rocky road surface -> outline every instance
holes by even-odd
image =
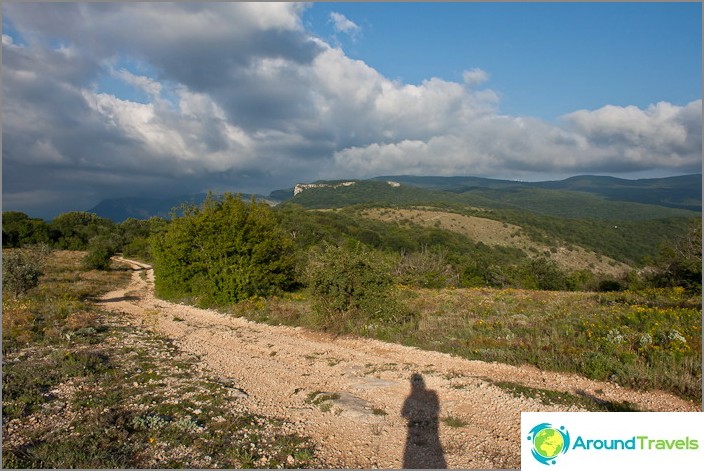
[[[126,259],[117,259],[134,269],[130,286],[106,294],[99,302],[105,309],[125,313],[132,322],[170,337],[183,350],[197,355],[214,374],[235,384],[232,393],[252,411],[266,416],[283,418],[296,424],[299,433],[311,437],[317,445],[321,459],[331,467],[348,468],[518,468],[520,464],[520,411],[579,411],[576,406],[544,405],[538,400],[516,397],[491,383],[499,381],[509,381],[531,387],[587,395],[606,401],[629,402],[642,410],[665,411],[698,411],[701,406],[663,392],[627,390],[614,384],[592,381],[576,375],[547,372],[531,367],[472,361],[438,353],[363,338],[339,337],[292,327],[263,325],[216,312],[164,301],[154,297],[153,287],[154,275],[150,266]]]

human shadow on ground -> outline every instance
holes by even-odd
[[[422,375],[415,373],[410,378],[411,388],[410,394],[406,399],[401,410],[401,414],[407,421],[408,430],[403,459],[403,469],[443,469],[448,467],[445,458],[439,435],[439,416],[440,406],[437,393],[433,390],[427,390]]]

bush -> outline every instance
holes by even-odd
[[[41,245],[30,248],[4,251],[2,263],[2,281],[3,291],[11,294],[15,297],[21,296],[28,291],[38,285],[38,284],[46,258],[51,250],[45,245]]]
[[[110,238],[105,236],[99,236],[92,239],[91,240],[88,246],[88,252],[84,258],[83,261],[84,266],[89,269],[104,270],[108,270],[111,262],[111,258],[116,252],[116,242]]]
[[[702,283],[702,221],[700,217],[691,223],[686,233],[676,238],[662,247],[656,261],[656,271],[651,277],[651,283],[658,287],[669,287],[680,286],[690,291],[695,292],[701,291]]]
[[[236,302],[256,296],[267,296],[291,287],[294,282],[294,261],[292,240],[280,228],[268,204],[253,201],[246,203],[236,196],[226,193],[220,201],[209,196],[200,208],[193,206],[184,208],[184,216],[174,219],[165,231],[152,236],[152,255],[156,279],[155,286],[157,294],[162,297],[172,299],[194,298],[200,305],[222,305]]]
[[[611,279],[606,279],[599,282],[598,287],[598,291],[602,292],[621,291],[624,289],[622,285],[619,281]]]
[[[393,270],[393,275],[399,283],[416,287],[425,288],[434,288],[457,287],[459,284],[459,276],[451,264],[447,261],[444,253],[440,251],[432,252],[425,248],[420,252],[406,253],[402,253]]]
[[[526,289],[532,289],[556,291],[567,289],[568,285],[566,275],[554,261],[544,258],[536,258],[527,261],[514,269],[514,282],[519,286]]]
[[[346,323],[354,329],[369,322],[403,322],[408,317],[395,297],[393,280],[389,268],[379,253],[366,250],[360,245],[348,248],[326,244],[312,249],[304,272],[305,279],[313,298],[313,307],[321,317],[324,326],[345,330],[342,324]]]

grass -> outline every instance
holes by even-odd
[[[408,221],[423,227],[434,227],[458,233],[469,237],[473,240],[492,246],[498,245],[506,247],[519,248],[525,252],[543,253],[552,251],[550,245],[532,240],[520,226],[497,220],[445,211],[437,209],[421,208],[373,208],[360,211],[361,216],[386,222],[395,222]],[[597,254],[588,251],[580,247],[573,247],[569,256],[564,256],[565,249],[560,251],[555,250],[550,256],[563,268],[569,270],[577,270],[591,264],[595,271],[612,276],[618,276],[628,272],[629,267],[624,264],[608,258],[604,260],[598,258]]]
[[[509,382],[493,382],[492,384],[508,392],[516,397],[521,397],[537,399],[543,404],[548,405],[553,405],[576,406],[594,412],[636,412],[640,410],[634,405],[628,402],[623,402],[605,401],[585,393],[576,395],[569,393],[529,387],[517,383]]]
[[[460,428],[464,427],[469,424],[468,422],[460,418],[452,416],[448,416],[441,419],[441,421],[446,425],[450,427],[456,428]]]
[[[660,389],[697,402],[702,400],[702,365],[701,296],[690,295],[680,288],[654,289],[606,293],[566,292],[481,288],[459,289],[415,289],[399,287],[400,296],[404,305],[415,314],[413,321],[395,323],[369,322],[362,326],[349,322],[346,333],[448,353],[466,358],[517,365],[530,364],[544,370],[577,373],[595,380],[614,382],[623,386],[642,390]],[[269,324],[298,325],[313,329],[324,329],[312,311],[304,293],[295,293],[257,303],[245,302],[231,307],[229,313]],[[380,369],[375,367],[367,373]]]
[[[305,401],[314,405],[320,405],[340,398],[340,395],[337,393],[328,393],[319,391],[315,391],[309,393]]]
[[[3,299],[3,468],[244,468],[319,467],[314,448],[306,438],[290,433],[282,421],[253,414],[228,393],[231,386],[196,369],[198,357],[182,353],[169,339],[131,327],[120,315],[100,311],[90,300],[128,281],[130,273],[116,265],[108,272],[86,272],[81,269],[82,254],[78,252],[54,252],[51,257],[39,286],[20,299]]]
[[[624,386],[642,389],[659,388],[692,400],[701,401],[701,297],[690,297],[682,290],[676,288],[615,293],[584,293],[481,289],[451,290],[416,290],[407,297],[408,304],[420,314],[417,329],[400,334],[402,342],[428,349],[444,351],[468,358],[512,364],[531,364],[545,370],[576,372],[592,379],[615,382]]]

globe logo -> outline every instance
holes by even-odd
[[[546,465],[555,465],[557,456],[567,452],[570,444],[570,437],[564,426],[555,429],[550,423],[541,423],[530,430],[528,440],[532,441],[532,456],[539,462]]]

